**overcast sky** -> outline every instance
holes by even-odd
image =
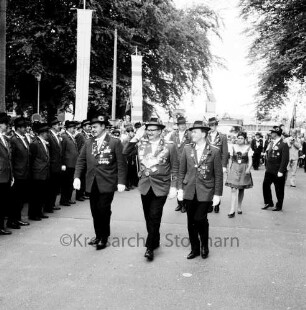
[[[176,5],[181,8],[185,8],[189,5],[196,4],[207,4],[217,12],[221,18],[224,24],[220,31],[222,38],[222,42],[218,39],[214,40],[212,48],[213,54],[224,58],[227,69],[214,68],[211,77],[213,92],[216,99],[216,112],[220,117],[226,112],[232,115],[241,115],[250,116],[250,113],[254,111],[254,96],[256,84],[256,77],[253,72],[255,68],[251,68],[248,64],[247,54],[250,41],[243,32],[245,28],[245,22],[239,16],[239,9],[237,6],[239,0],[196,0],[192,1],[180,0],[173,0]],[[198,98],[194,98],[195,104],[190,107],[190,97],[186,96],[185,103],[181,105],[187,110],[187,115],[191,121],[198,117],[199,113],[204,113],[205,109],[205,105],[203,105],[203,96]]]

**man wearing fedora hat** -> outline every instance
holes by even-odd
[[[254,140],[253,138],[251,144],[251,148],[253,151],[253,162],[252,160],[254,170],[258,170],[260,163],[261,155],[263,151],[263,143],[262,136],[260,132],[256,132]]]
[[[90,205],[96,237],[89,242],[90,245],[96,245],[97,250],[104,249],[107,245],[110,234],[111,206],[115,191],[123,192],[125,188],[127,168],[125,160],[122,153],[122,145],[119,139],[114,138],[107,132],[106,127],[107,121],[101,116],[91,119],[92,133],[93,137],[86,141],[78,159],[74,176],[74,188],[78,191],[81,187],[81,177],[86,168],[86,192],[90,193]]]
[[[90,139],[90,133],[91,129],[90,120],[85,119],[81,123],[81,127],[77,134],[76,134],[75,138],[78,148],[79,153],[80,153],[82,148],[85,144],[86,140]],[[85,177],[86,172],[85,170],[83,174],[81,177],[81,189],[76,191],[76,200],[79,201],[84,201],[87,197],[85,194],[85,190],[86,186]]]
[[[223,189],[223,175],[220,151],[216,146],[210,144],[207,139],[207,135],[210,128],[202,121],[195,121],[190,129],[193,143],[185,147],[182,154],[180,164],[178,182],[178,199],[185,202],[187,210],[188,228],[189,238],[191,245],[191,251],[186,259],[192,259],[201,254],[203,259],[207,258],[209,251],[208,243],[209,237],[209,225],[207,217],[207,213],[212,211],[212,207],[219,204]]]
[[[178,156],[178,160],[180,163],[180,160],[183,150],[185,146],[191,143],[191,138],[190,131],[187,130],[186,121],[186,120],[183,116],[179,116],[177,119],[176,125],[178,126],[178,130],[173,132],[170,136],[169,140],[172,141],[175,145],[177,149]],[[183,201],[178,201],[178,205],[175,210],[176,211],[180,211],[183,213],[187,212]]]
[[[11,159],[14,178],[14,184],[12,188],[12,202],[9,214],[7,225],[8,227],[16,229],[20,229],[20,226],[26,226],[30,224],[22,220],[21,216],[22,210],[24,203],[28,201],[28,196],[30,176],[30,153],[28,140],[25,136],[27,124],[26,118],[20,117],[16,118],[14,122],[15,132],[11,139],[11,146],[12,154]]]
[[[73,186],[73,180],[75,169],[76,164],[79,154],[79,153],[75,137],[77,123],[74,121],[66,121],[65,124],[66,131],[62,135],[62,158],[61,162],[62,166],[61,168],[62,172],[62,183],[60,204],[63,206],[69,206],[76,203],[72,200]]]
[[[228,161],[229,155],[228,148],[227,135],[223,134],[218,131],[218,123],[219,123],[216,117],[211,117],[213,118],[209,118],[208,123],[210,130],[208,136],[208,140],[210,144],[216,146],[220,151],[222,165],[224,174],[227,170]],[[214,207],[214,211],[215,213],[219,213],[220,205],[220,203]]]
[[[148,235],[146,242],[146,248],[145,257],[150,261],[154,259],[154,250],[160,246],[160,226],[164,205],[167,199],[167,194],[171,198],[176,197],[176,193],[178,166],[178,160],[176,148],[172,141],[166,142],[162,136],[162,130],[166,127],[156,118],[151,118],[151,120],[145,124],[145,126],[139,129],[124,150],[124,155],[128,156],[137,150],[138,160],[140,166],[138,175],[140,179],[139,180],[138,188],[141,194],[141,197]]]
[[[30,144],[30,172],[31,180],[30,201],[28,213],[29,213],[29,219],[36,221],[39,221],[43,218],[48,218],[48,216],[44,215],[43,212],[47,206],[48,198],[47,191],[48,193],[48,183],[50,175],[50,158],[48,144],[47,140],[49,128],[47,123],[39,123],[36,128],[37,136],[35,140]]]
[[[287,168],[289,161],[289,148],[287,143],[281,138],[282,134],[282,129],[275,125],[271,131],[271,136],[272,140],[267,149],[266,154],[266,170],[263,183],[263,188],[264,204],[263,210],[273,207],[272,211],[281,211],[283,206],[284,194],[285,185],[287,172]],[[272,183],[274,183],[277,201],[275,208],[273,203],[271,191],[271,187]]]
[[[47,212],[52,213],[56,210],[60,210],[60,207],[55,206],[57,197],[60,193],[61,189],[61,171],[62,149],[62,144],[60,134],[61,127],[61,123],[57,117],[54,117],[50,122],[51,127],[49,131],[47,140],[49,144],[50,164],[50,175],[48,197],[48,201],[46,209]]]
[[[10,196],[11,186],[14,182],[11,164],[11,150],[9,142],[5,135],[9,124],[10,119],[6,113],[0,113],[0,158],[1,162],[0,166],[1,170],[0,177],[0,190],[1,194],[0,215],[0,235],[7,235],[11,234],[11,231],[7,230],[5,226],[5,218],[8,214],[9,207],[10,201]]]

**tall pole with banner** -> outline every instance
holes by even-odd
[[[114,51],[113,70],[113,81],[112,100],[112,120],[115,121],[116,117],[116,99],[117,81],[117,29],[115,29],[114,36]]]
[[[132,122],[142,122],[143,120],[143,91],[142,86],[143,88],[142,75],[142,56],[137,55],[137,49],[136,51],[136,55],[131,55],[132,61],[132,72],[131,93],[131,102],[132,106],[131,111],[131,118]]]
[[[92,15],[92,10],[86,9],[86,4],[84,0],[84,9],[77,9],[77,63],[76,86],[75,116],[75,119],[80,121],[87,118],[88,104],[89,85],[90,63],[91,41]]]

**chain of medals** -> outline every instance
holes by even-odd
[[[270,149],[272,149],[272,155],[271,153],[272,158],[278,158],[276,157],[280,156],[280,154],[278,146],[279,142],[275,145],[273,147],[273,141],[271,141]]]
[[[104,140],[100,148],[100,150],[98,149],[98,145],[96,140],[92,145],[92,154],[94,157],[98,157],[98,163],[101,164],[110,164],[110,159],[112,158],[111,151],[107,142],[104,138]],[[109,156],[105,158],[104,155],[105,154],[109,154]]]
[[[204,178],[206,178],[206,173],[209,172],[207,164],[207,159],[209,155],[210,157],[212,153],[211,152],[209,145],[207,144],[202,154],[200,159],[198,160],[198,164],[196,160],[196,155],[195,144],[192,144],[191,152],[191,156],[193,159],[195,164],[194,166],[203,177]],[[205,154],[205,149],[209,151]]]

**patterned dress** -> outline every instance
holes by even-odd
[[[232,162],[228,176],[225,186],[238,189],[245,189],[253,187],[253,183],[251,173],[246,174],[247,166],[248,168],[249,156],[253,156],[253,152],[249,146],[245,146],[247,147],[241,151],[237,151],[234,144],[230,150],[230,154]]]

